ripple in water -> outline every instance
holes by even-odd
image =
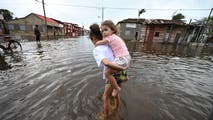
[[[101,79],[101,69],[97,68],[96,64],[93,58],[92,53],[93,46],[87,37],[76,38],[54,41],[44,41],[38,45],[34,42],[23,42],[23,52],[15,55],[4,55],[0,60],[0,68],[5,68],[0,70],[0,120],[10,120],[12,119],[21,120],[92,120],[97,118],[97,113],[101,112],[103,103],[98,97],[103,93],[104,83]],[[193,57],[179,56],[180,52],[164,54],[167,48],[164,47],[163,51],[156,54],[152,52],[137,51],[132,53],[132,64],[128,71],[130,79],[123,87],[121,94],[121,105],[117,114],[110,119],[116,120],[136,120],[140,119],[151,120],[163,120],[167,119],[174,120],[195,120],[208,119],[213,109],[213,83],[212,79],[213,75],[213,67],[212,56]],[[154,52],[158,49],[156,48]]]

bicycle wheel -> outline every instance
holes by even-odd
[[[20,43],[17,41],[11,41],[9,44],[9,50],[10,48],[13,52],[18,51],[16,52],[22,51],[22,47]]]

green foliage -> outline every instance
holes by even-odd
[[[13,18],[13,13],[6,9],[0,9],[0,15],[1,13],[6,21],[14,19]]]
[[[208,18],[206,17],[202,18],[200,21],[206,24],[207,23],[207,19],[208,21],[206,34],[210,36],[213,36],[213,16],[210,16],[209,21]]]
[[[145,9],[141,9],[138,14],[139,17],[141,14],[146,12],[146,10]]]
[[[172,17],[172,20],[181,20],[185,18],[185,16],[181,13],[179,13],[175,15]]]
[[[213,16],[210,16],[208,23],[209,24],[213,25]],[[206,17],[205,17],[202,19],[200,20],[203,21],[205,23],[206,23],[208,18]]]

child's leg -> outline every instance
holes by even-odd
[[[116,97],[115,96],[120,90],[121,89],[118,85],[116,80],[113,75],[113,74],[117,71],[110,68],[109,67],[105,74],[106,78],[109,80],[112,85],[114,89],[112,95],[112,96]]]
[[[130,79],[129,78],[127,75],[124,80],[124,82],[126,82]]]

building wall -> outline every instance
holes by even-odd
[[[19,35],[23,37],[26,36],[33,36],[34,34],[34,26],[37,24],[39,27],[39,31],[40,29],[41,34],[45,34],[43,33],[45,29],[46,28],[44,28],[42,20],[35,16],[35,15],[32,14],[27,17],[18,19],[17,19],[7,22],[8,28],[10,30],[10,34],[15,35]]]
[[[84,34],[84,29],[80,27],[79,28],[77,24],[65,23],[64,29],[65,31],[65,35],[68,37],[76,37],[80,36]]]
[[[168,25],[162,24],[164,25],[153,25],[151,26],[154,26],[154,35],[152,41],[153,42],[157,43],[161,43],[167,41],[167,40],[169,33],[169,26],[170,26],[172,25]],[[185,27],[183,26],[174,26],[172,30],[170,40],[167,42],[172,43],[176,42],[175,41],[175,38],[177,34],[180,34],[179,42],[180,41],[183,39],[184,31]],[[143,42],[144,40],[147,41],[149,33],[150,33],[150,27],[151,25],[149,25],[148,24],[147,33],[146,32],[146,24],[144,28],[143,26],[141,30],[142,32],[141,31],[142,35],[141,33],[142,39]]]
[[[10,30],[10,34],[12,35],[16,35],[20,36],[24,39],[34,39],[34,28],[36,24],[39,26],[39,29],[41,33],[41,37],[46,38],[46,34],[45,29],[46,29],[45,22],[33,14],[31,14],[23,18],[17,19],[7,22],[8,28]],[[64,35],[64,32],[62,27],[57,27],[57,25],[53,23],[47,22],[48,31],[48,35],[49,35],[51,39],[53,35],[54,38],[54,34],[56,36],[61,35],[59,36]]]
[[[176,35],[179,34],[180,34],[180,37],[178,43],[183,39],[185,27],[183,26],[174,26],[172,31],[171,38],[168,42],[170,43],[174,43],[175,41]]]
[[[135,33],[138,32],[138,40],[141,40],[141,30],[142,24],[130,23],[119,23],[118,28],[120,28],[120,32],[119,33],[122,38],[126,40],[134,40],[135,38]]]
[[[162,42],[160,43],[164,42],[166,33],[167,26],[160,25],[155,27],[155,31],[154,35],[153,42]]]

